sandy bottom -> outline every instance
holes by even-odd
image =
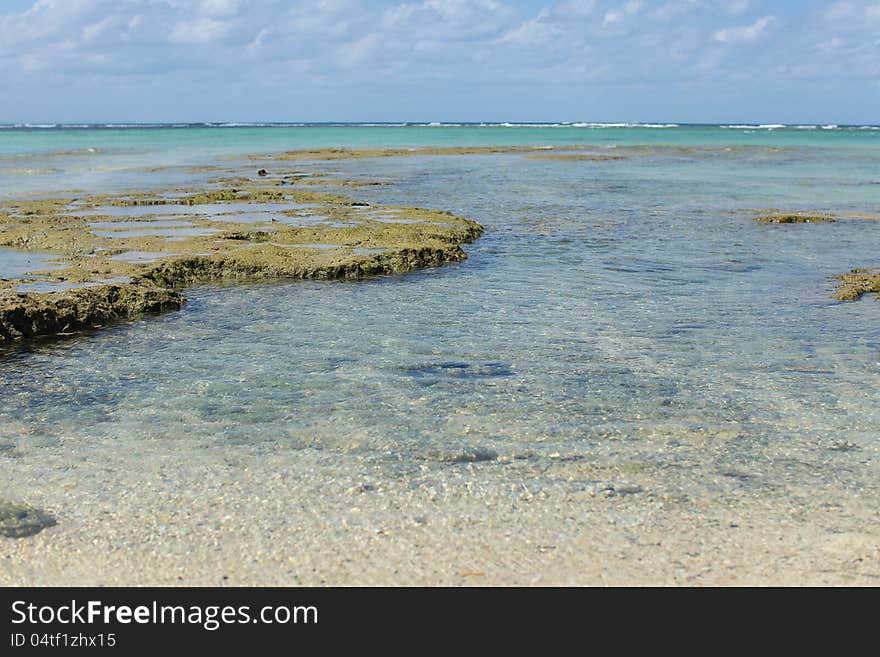
[[[584,461],[556,459],[453,463],[427,460],[418,464],[397,465],[388,457],[308,448],[273,452],[265,446],[237,447],[234,454],[208,446],[183,460],[169,441],[132,442],[124,451],[78,444],[42,448],[39,460],[12,453],[9,479],[0,486],[0,498],[42,506],[57,514],[59,524],[27,539],[0,538],[0,585],[812,585],[880,583],[880,518],[870,502],[875,492],[837,499],[833,490],[777,491],[772,487],[724,489],[697,497],[677,492],[663,473],[646,471],[627,479]],[[15,496],[16,489],[32,491],[25,500]]]

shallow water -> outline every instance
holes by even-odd
[[[101,446],[122,460],[133,441],[163,441],[181,460],[207,447],[232,455],[256,445],[295,458],[303,447],[371,457],[390,477],[425,459],[479,448],[525,458],[575,458],[654,469],[659,485],[697,495],[724,489],[784,495],[822,484],[853,496],[876,485],[880,425],[880,302],[870,297],[849,305],[832,302],[833,276],[854,267],[877,265],[880,220],[778,226],[755,223],[749,208],[821,209],[871,213],[880,209],[880,144],[874,134],[774,133],[705,129],[703,141],[711,146],[759,143],[783,148],[775,152],[731,151],[714,158],[657,155],[616,161],[537,161],[517,155],[388,158],[314,165],[345,177],[379,177],[392,185],[357,189],[351,195],[375,203],[438,208],[473,218],[488,229],[463,263],[405,275],[355,282],[299,281],[189,289],[184,309],[53,344],[8,351],[0,362],[0,441],[58,449],[74,441]],[[696,135],[677,136],[673,130],[623,141],[701,143]],[[519,141],[541,142],[548,131],[520,129]],[[389,132],[361,135],[363,145]]]
[[[13,279],[22,278],[31,273],[37,271],[60,269],[65,267],[64,263],[52,263],[59,256],[7,248],[0,248],[0,279]]]
[[[329,218],[327,215],[304,214],[295,216],[281,215],[272,218],[277,222],[288,226],[299,227],[303,227],[320,223],[328,223]],[[344,226],[353,225],[353,222],[329,222],[332,226]]]
[[[33,292],[42,293],[61,292],[115,283],[120,284],[129,282],[130,279],[126,277],[118,277],[116,278],[106,279],[90,282],[61,282],[39,281],[21,284],[14,289],[18,292]]]
[[[105,222],[94,222],[89,224],[90,228],[101,229],[102,231],[113,230],[123,230],[128,231],[146,226],[141,222],[117,221],[107,221]],[[150,229],[174,228],[189,227],[193,226],[192,222],[179,221],[150,220],[146,225]]]
[[[190,228],[184,227],[169,227],[165,228],[158,227],[154,228],[131,228],[124,230],[97,230],[91,231],[97,236],[115,239],[121,239],[139,237],[149,237],[153,236],[164,237],[171,239],[178,238],[206,236],[222,232],[217,229],[202,227],[201,228],[195,227]],[[166,222],[169,223],[179,223],[177,222]]]
[[[316,205],[291,202],[287,203],[231,203],[213,203],[193,205],[179,204],[124,206],[106,206],[85,210],[71,209],[71,214],[81,216],[149,217],[153,215],[170,215],[174,216],[185,215],[221,215],[223,219],[234,220],[234,213],[277,213],[284,210],[296,210],[314,208]]]

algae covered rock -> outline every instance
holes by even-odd
[[[832,215],[824,213],[793,211],[795,212],[775,211],[759,214],[754,217],[756,221],[764,223],[789,224],[800,223],[825,223],[836,222],[837,218]]]
[[[38,533],[44,529],[56,525],[56,520],[52,515],[38,509],[26,506],[0,502],[0,536],[12,538],[20,538],[30,536]]]
[[[276,175],[212,183],[203,188],[133,191],[122,194],[71,195],[67,198],[0,202],[0,247],[43,253],[52,257],[45,269],[30,271],[19,277],[0,280],[0,344],[23,339],[67,335],[78,330],[96,328],[143,314],[180,308],[185,300],[177,290],[196,283],[226,279],[353,279],[392,274],[461,261],[467,257],[461,245],[477,239],[484,230],[478,223],[442,210],[380,205],[339,194],[303,189],[277,189],[278,175],[296,181],[297,171],[279,170]],[[332,151],[333,157],[347,157],[351,151]]]
[[[147,312],[156,312],[180,308],[184,299],[179,293],[144,282],[136,284],[111,284],[46,294],[18,293],[11,291],[0,292],[0,342],[47,335],[56,335],[85,328],[95,328],[110,322],[131,318]]]
[[[841,283],[840,287],[836,293],[835,298],[840,301],[854,301],[859,299],[863,294],[870,293],[880,294],[880,270],[854,269],[849,272],[836,277]]]

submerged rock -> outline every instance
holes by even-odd
[[[410,156],[467,155],[482,155],[497,154],[538,153],[546,151],[546,147],[526,146],[451,146],[449,147],[389,148],[366,148],[362,149],[334,148],[302,149],[267,155],[255,155],[250,158],[254,160],[301,161],[321,161]],[[584,146],[556,146],[555,150],[570,150],[574,149],[583,150]]]
[[[595,482],[585,488],[584,492],[591,497],[603,497],[607,498],[616,497],[622,497],[640,494],[645,492],[642,486],[633,483],[617,481],[606,481],[602,482]]]
[[[0,502],[0,536],[19,538],[30,536],[38,533],[44,529],[56,525],[56,519],[52,515],[40,510],[31,507]]]
[[[298,161],[328,161],[332,160],[411,156],[521,154],[542,154],[575,151],[588,157],[562,158],[558,159],[593,159],[608,160],[634,156],[653,157],[682,157],[706,159],[727,158],[743,153],[756,153],[763,154],[781,152],[781,148],[752,145],[730,146],[690,146],[657,144],[641,145],[614,145],[614,153],[596,152],[596,144],[578,144],[556,145],[552,147],[515,145],[477,146],[444,146],[409,148],[366,148],[362,149],[334,148],[302,149],[273,154],[252,155],[251,160]]]
[[[436,382],[442,380],[456,380],[507,377],[514,375],[514,371],[511,365],[499,362],[479,363],[469,363],[453,361],[430,363],[407,366],[399,368],[401,372],[413,378],[426,380],[430,382]]]
[[[614,161],[626,159],[625,155],[600,153],[540,153],[538,154],[528,155],[526,159],[554,161]]]
[[[459,453],[446,455],[442,460],[455,464],[484,462],[497,460],[499,454],[494,450],[482,447],[473,448],[465,450]]]

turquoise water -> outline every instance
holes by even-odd
[[[321,146],[384,146],[518,144],[651,145],[644,154],[619,161],[546,161],[516,155],[420,156],[288,165],[292,169],[380,179],[391,185],[353,190],[364,201],[447,209],[486,225],[486,235],[468,248],[467,262],[412,274],[357,282],[295,282],[190,288],[185,309],[49,344],[7,350],[0,358],[0,442],[54,449],[80,441],[123,452],[132,441],[162,441],[181,458],[206,446],[233,454],[247,444],[295,456],[304,446],[367,456],[395,473],[426,459],[479,447],[510,455],[647,463],[692,493],[744,485],[731,471],[778,488],[830,483],[845,494],[875,485],[880,441],[880,302],[870,297],[849,305],[831,301],[834,274],[879,263],[880,221],[863,219],[808,225],[763,225],[752,221],[749,209],[766,207],[880,213],[880,131],[725,128],[288,127],[0,131],[0,169],[52,168],[56,173],[0,173],[1,194],[9,197],[78,188],[96,191],[187,185],[217,174],[184,170],[193,163],[233,169],[247,153]],[[700,147],[693,153],[664,146]],[[144,171],[162,165],[180,169]]]
[[[754,159],[761,159],[761,149],[785,149],[787,154],[770,161],[798,159],[803,165],[814,163],[816,176],[833,176],[828,158],[846,157],[854,167],[860,159],[863,175],[869,175],[880,140],[880,127],[866,126],[824,129],[820,126],[783,128],[688,126],[669,128],[631,127],[576,127],[561,124],[553,127],[449,126],[372,127],[321,125],[304,127],[197,127],[121,129],[117,128],[0,129],[0,199],[32,194],[38,195],[76,189],[113,191],[136,188],[194,184],[205,178],[190,167],[202,165],[229,166],[231,162],[246,154],[308,148],[339,147],[366,148],[388,147],[518,145],[538,146],[591,144],[606,148],[633,146],[671,146],[709,148],[739,147],[748,149]],[[156,167],[172,167],[164,171],[148,171]]]

